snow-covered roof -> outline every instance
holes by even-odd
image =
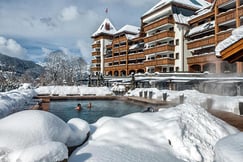
[[[215,26],[215,21],[211,21],[211,22],[206,23],[195,27],[191,29],[187,35],[189,36],[190,35],[201,32],[206,30],[213,29]]]
[[[113,24],[111,22],[108,18],[106,18],[95,33],[93,33],[92,37],[95,37],[101,34],[107,34],[112,35],[117,31]]]
[[[126,25],[124,26],[119,30],[116,32],[114,33],[116,34],[124,32],[128,33],[137,34],[139,33],[140,29],[141,28],[136,26],[130,25]]]
[[[178,3],[192,8],[199,9],[206,7],[212,3],[210,3],[204,0],[162,0],[153,7],[145,13],[144,13],[143,17],[144,16],[153,12],[157,10],[157,9],[162,7],[166,5],[175,2],[173,3]]]
[[[191,19],[187,21],[189,21],[193,19],[208,13],[212,11],[213,7],[212,9],[212,4],[208,6],[201,9],[197,11],[196,11],[195,15],[193,15],[189,18]]]
[[[237,42],[242,39],[243,39],[243,26],[241,26],[237,28],[232,31],[232,35],[219,43],[216,47],[215,49],[216,55],[216,56],[220,57],[222,55],[220,54],[221,52],[222,51],[229,47],[233,44]]]
[[[131,46],[130,45],[129,50],[132,50],[138,48],[140,46],[137,44],[135,44]]]
[[[174,13],[173,16],[175,22],[181,24],[188,24],[188,20],[190,18],[181,14],[178,14]]]

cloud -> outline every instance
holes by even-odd
[[[70,6],[68,7],[63,9],[60,16],[61,20],[65,21],[69,21],[73,20],[77,18],[79,14],[78,10],[76,6]]]
[[[21,59],[26,59],[25,57],[26,55],[25,56],[26,52],[26,49],[24,48],[18,43],[14,40],[12,39],[8,39],[4,37],[0,36],[0,52],[3,54],[13,57],[17,57]]]
[[[45,57],[52,52],[53,52],[53,50],[43,47],[41,49],[44,55],[44,57]]]
[[[86,63],[90,63],[90,62],[92,58],[90,48],[89,50],[90,44],[87,42],[82,41],[84,40],[78,40],[77,43],[77,47],[79,48],[82,58],[83,58],[88,62]]]
[[[50,27],[56,27],[56,25],[51,17],[46,17],[48,18],[40,18],[40,22],[44,23],[45,24]]]
[[[135,0],[137,1],[133,0],[125,0],[121,2],[124,3],[125,3],[133,7],[137,7],[146,6],[150,4],[157,4],[155,3],[159,1],[157,0]],[[106,3],[119,3],[122,1],[118,0],[100,0],[101,2]]]

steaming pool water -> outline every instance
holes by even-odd
[[[137,112],[141,112],[146,109],[149,105],[139,103],[123,101],[119,100],[64,100],[60,101],[54,101],[50,102],[49,111],[50,112],[58,116],[66,122],[70,119],[73,118],[80,118],[87,121],[89,123],[93,123],[97,121],[100,118],[104,116],[116,117],[120,117],[131,113]],[[80,111],[75,110],[75,108],[79,102],[82,106],[82,110]],[[92,105],[91,109],[88,109],[88,105],[90,101]]]

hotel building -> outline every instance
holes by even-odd
[[[240,25],[241,21],[240,15],[232,22],[219,23],[222,14],[229,6],[240,12],[242,2],[239,0],[232,5],[231,3],[225,6],[219,5],[217,1],[212,4],[203,0],[192,1],[166,0],[162,0],[141,17],[141,28],[129,25],[125,25],[124,27],[117,31],[108,19],[103,22],[100,27],[92,36],[94,42],[92,46],[93,50],[92,73],[101,73],[105,75],[116,76],[126,76],[132,73],[149,73],[158,72],[162,73],[171,72],[199,72],[208,71],[216,73],[220,73],[228,71],[233,72],[239,70],[240,64],[237,63],[232,65],[222,61],[215,56],[215,47],[218,42],[229,36],[232,26],[225,27],[225,25],[234,23],[236,27]],[[217,5],[219,7],[216,12]],[[107,28],[106,26],[112,27]]]

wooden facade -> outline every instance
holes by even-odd
[[[243,0],[216,0],[214,8],[215,12],[215,18],[216,22],[215,29],[215,42],[218,43],[222,41],[230,36],[233,29],[237,28],[243,25]],[[243,72],[243,66],[242,61],[243,61],[242,57],[243,53],[243,45],[242,40],[239,41],[233,44],[222,52],[221,57],[222,55],[222,60],[228,61],[232,63],[236,62],[237,67],[236,70],[239,74]]]
[[[214,28],[207,29],[204,31],[199,31],[191,35],[187,36],[188,42],[188,48],[191,52],[192,56],[187,59],[190,72],[194,72],[205,71],[207,68],[209,72],[218,73],[230,72],[233,73],[237,72],[242,73],[241,67],[243,66],[237,65],[240,63],[234,64],[230,64],[223,59],[223,60],[216,57],[215,52],[215,48],[218,43],[228,38],[232,34],[232,30],[242,24],[241,16],[243,0],[216,0],[211,8],[208,8],[208,11],[206,13],[196,16],[189,21],[189,25],[193,28],[192,29],[198,26],[205,26],[210,22],[214,24]],[[210,68],[206,67],[210,64]],[[235,51],[239,54],[238,50]],[[235,60],[238,57],[234,57]],[[240,48],[239,44],[237,47]],[[228,53],[229,51],[225,52]]]

